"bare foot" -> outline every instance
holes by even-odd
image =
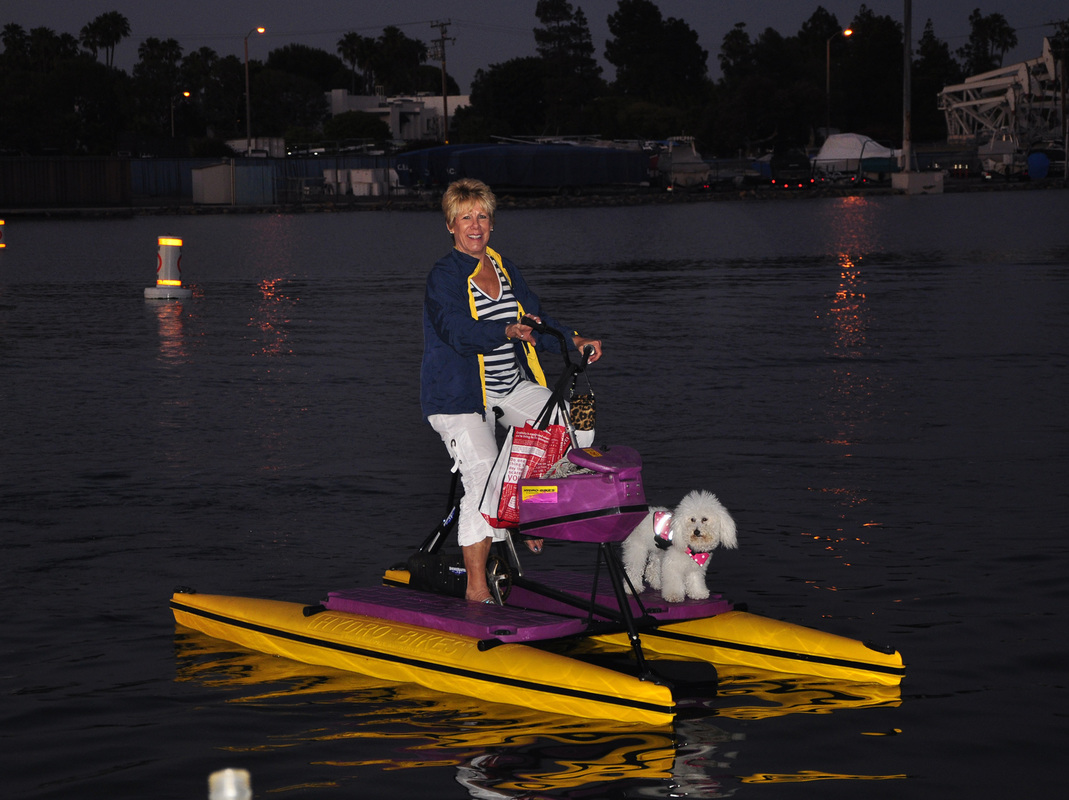
[[[467,576],[466,599],[471,602],[481,603],[491,598],[490,590],[486,582],[486,566],[492,540],[488,537],[472,545],[462,546],[462,552]]]

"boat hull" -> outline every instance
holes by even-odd
[[[631,611],[637,617],[644,613],[656,620],[656,626],[636,622],[643,652],[648,659],[664,658],[706,662],[719,666],[738,666],[796,675],[805,675],[842,681],[897,686],[906,674],[901,654],[892,648],[878,647],[857,640],[738,610],[720,594],[711,594],[709,599],[667,603],[657,591],[649,589],[629,599]],[[506,608],[497,610],[504,615],[516,607],[559,615],[583,616],[582,610],[518,586],[513,588]],[[533,572],[533,577],[552,582],[567,595],[589,599],[592,590],[588,579],[578,574],[543,576]],[[591,639],[614,649],[631,649],[628,634],[621,632],[591,635]],[[408,572],[393,569],[385,576],[390,585],[404,587],[408,585]],[[616,602],[604,582],[594,596],[601,606],[611,606]],[[389,616],[398,612],[381,601],[373,616]],[[357,597],[369,590],[354,590]]]
[[[828,678],[843,681],[897,686],[904,676],[905,670],[901,654],[894,650],[877,648],[856,640],[740,611],[729,611],[710,617],[665,624],[641,631],[642,648],[650,658],[669,657],[710,662],[714,664],[750,667],[768,671]],[[621,648],[631,646],[624,634],[591,637],[597,641]]]
[[[476,638],[351,613],[326,610],[307,615],[303,604],[229,596],[176,593],[170,603],[177,624],[252,649],[312,664],[323,665],[398,682],[411,682],[439,691],[455,693],[562,714],[660,725],[672,721],[676,706],[669,687],[519,643],[509,643],[482,650]]]

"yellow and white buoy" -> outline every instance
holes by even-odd
[[[166,236],[160,236],[158,240],[158,251],[157,282],[155,286],[145,288],[144,295],[146,299],[179,299],[192,297],[192,290],[182,287],[180,275],[181,248],[183,243],[181,238]]]

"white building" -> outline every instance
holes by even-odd
[[[353,111],[360,111],[378,116],[388,125],[394,140],[417,140],[442,139],[443,96],[427,95],[388,97],[381,95],[351,95],[344,89],[335,89],[328,94],[331,116]],[[456,109],[470,104],[470,95],[453,95],[446,98],[448,113],[451,118]]]

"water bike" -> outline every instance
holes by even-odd
[[[253,650],[435,690],[573,716],[663,725],[694,708],[706,708],[716,686],[716,666],[747,668],[897,689],[905,673],[902,656],[895,650],[753,614],[717,593],[707,599],[668,603],[655,591],[632,586],[620,560],[619,545],[648,514],[638,452],[624,445],[569,448],[562,477],[528,477],[517,482],[518,526],[493,546],[486,573],[496,604],[466,602],[463,559],[443,550],[459,514],[458,483],[455,471],[446,513],[410,558],[386,570],[381,586],[332,591],[316,604],[204,594],[179,588],[169,603],[178,624]],[[593,556],[589,571],[526,571],[515,540],[525,536],[556,541]],[[565,409],[567,394],[586,367],[589,352],[573,361],[562,334],[530,319],[523,320],[539,333],[559,338],[565,367],[539,420],[547,423],[552,409]]]

